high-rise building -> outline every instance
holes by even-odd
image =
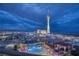
[[[41,29],[37,30],[37,33],[43,36],[49,34],[50,34],[50,18],[49,11],[48,9],[47,21],[47,29],[43,30],[39,30]]]
[[[48,13],[47,18],[47,34],[50,34],[50,16]],[[49,11],[47,12],[49,13]]]

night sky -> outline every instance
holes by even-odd
[[[26,3],[18,4],[19,3],[15,4],[0,4],[0,31],[7,31],[5,30],[12,31],[36,31],[38,29],[46,29],[47,23],[47,18],[46,18],[48,14],[48,9],[50,12],[49,11],[50,17],[51,18],[50,21],[51,32],[64,33],[79,33],[79,4],[70,4],[66,3],[68,4],[64,3],[63,4],[59,3],[61,4],[55,3],[50,3],[52,4],[45,3],[41,4],[31,3],[33,4],[28,3],[24,4]]]

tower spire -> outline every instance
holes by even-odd
[[[48,9],[47,21],[47,34],[51,33],[50,32],[50,18],[49,11]]]

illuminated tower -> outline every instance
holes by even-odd
[[[48,13],[47,18],[47,34],[50,34],[50,16]],[[48,12],[49,13],[49,9]]]

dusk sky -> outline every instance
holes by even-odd
[[[47,18],[46,18],[48,14],[48,9],[50,12],[49,11],[50,17],[50,24],[51,32],[56,32],[61,33],[59,32],[66,33],[79,33],[79,4],[70,4],[66,3],[68,4],[64,3],[63,4],[59,3],[61,4],[56,3],[58,4],[54,3],[48,4],[49,3],[38,4],[34,3],[30,4],[30,3],[15,4],[11,3],[13,4],[0,4],[0,29],[1,31],[4,30],[20,31],[36,31],[38,29],[46,29],[47,23]]]

